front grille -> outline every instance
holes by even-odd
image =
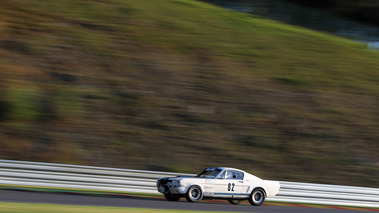
[[[159,179],[157,186],[158,184],[158,191],[160,191],[162,193],[167,193],[169,191],[169,187],[167,185],[168,183],[172,183],[172,180],[162,179],[160,181]]]
[[[160,180],[159,182],[159,186],[167,186],[168,183],[172,183],[172,180]]]

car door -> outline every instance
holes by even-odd
[[[236,197],[241,197],[243,186],[243,173],[239,171],[233,170],[225,170],[214,182],[214,196],[217,197],[231,198]]]

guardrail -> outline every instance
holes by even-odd
[[[83,190],[101,190],[117,192],[128,192],[149,193],[158,194],[156,187],[156,180],[162,177],[182,175],[189,176],[194,174],[175,173],[124,169],[97,167],[63,164],[43,163],[23,161],[4,160],[0,160],[0,185],[43,187],[60,188]],[[323,184],[301,183],[280,181],[281,189],[276,197],[267,199],[269,201],[333,205],[379,208],[379,188],[358,187],[334,185]]]

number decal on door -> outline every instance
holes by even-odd
[[[228,186],[228,191],[234,191],[235,183],[229,183]]]

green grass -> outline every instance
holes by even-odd
[[[351,40],[217,7],[212,5],[190,0],[162,0],[153,2],[114,0],[105,1],[83,0],[54,0],[46,1],[15,0],[3,4],[1,8],[0,32],[2,36],[0,43],[0,126],[0,158],[115,167],[195,173],[207,166],[230,166],[240,168],[268,179],[374,186],[379,185],[378,154],[379,122],[377,109],[379,90],[379,52],[367,49],[365,45]]]
[[[30,191],[45,192],[49,193],[50,192],[67,192],[77,194],[101,195],[107,196],[108,195],[129,196],[144,197],[155,198],[159,197],[163,198],[163,195],[156,193],[149,193],[127,192],[116,191],[104,190],[95,190],[87,189],[83,190],[74,188],[50,187],[36,186],[18,185],[0,184],[0,188],[6,190],[25,190]]]
[[[206,211],[196,211],[174,210],[159,210],[155,209],[135,208],[108,207],[100,207],[80,206],[60,205],[38,204],[14,203],[10,203],[0,202],[0,213],[21,213],[25,212],[30,213],[46,213],[44,212],[65,213],[67,212],[74,213],[94,212],[93,213],[99,212],[119,213],[123,212],[144,213],[158,213],[171,212],[194,213],[206,213]]]

